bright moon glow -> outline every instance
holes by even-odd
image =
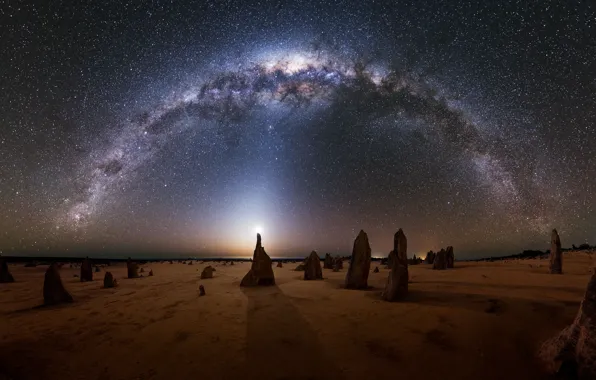
[[[260,225],[258,225],[254,227],[254,232],[258,234],[262,234],[263,232],[263,227]]]

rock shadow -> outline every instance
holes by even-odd
[[[316,333],[287,296],[276,285],[267,287],[241,288],[248,300],[247,313],[247,321],[246,352],[247,358],[246,378],[265,379],[343,379],[340,369],[331,361],[326,356],[321,346]]]

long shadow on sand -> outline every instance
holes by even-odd
[[[325,355],[322,349],[316,333],[287,296],[276,286],[253,288],[241,288],[248,300],[247,317],[247,378],[256,379],[342,379],[341,371]]]

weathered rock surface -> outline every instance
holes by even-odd
[[[447,268],[454,268],[454,251],[452,246],[448,246],[446,250],[446,264]]]
[[[93,281],[93,268],[90,258],[86,257],[81,264],[80,271],[80,281],[82,282]]]
[[[318,280],[323,278],[320,259],[318,255],[315,251],[312,251],[305,261],[304,268],[304,280]]]
[[[73,298],[64,287],[62,283],[57,264],[53,262],[47,269],[45,274],[43,290],[44,304],[47,305],[53,305],[63,303],[68,303],[73,302]]]
[[[0,260],[0,283],[10,283],[14,282],[14,278],[10,272],[8,265],[8,264],[5,260],[1,259]]]
[[[199,296],[204,296],[206,295],[204,286],[202,285],[200,285],[199,288]]]
[[[345,288],[350,289],[364,289],[368,287],[368,283],[367,282],[370,269],[371,257],[371,250],[367,235],[362,229],[354,241],[352,255],[350,261],[350,266],[348,269],[345,280]]]
[[[105,288],[112,288],[117,287],[118,284],[116,278],[115,280],[111,272],[106,272],[104,276],[104,281],[103,279],[104,287]]]
[[[265,251],[261,244],[261,235],[257,233],[257,241],[252,260],[251,268],[242,280],[240,286],[258,286],[275,285],[274,274],[272,268],[272,261]]]
[[[200,278],[203,279],[208,279],[213,278],[214,267],[213,269],[213,267],[209,265],[210,266],[205,267],[202,272]]]
[[[551,235],[551,244],[550,255],[549,268],[551,274],[562,274],[562,257],[561,242],[557,230],[553,228]]]
[[[396,301],[404,298],[408,292],[408,280],[409,276],[408,272],[407,247],[407,239],[401,227],[394,236],[394,248],[392,252],[393,256],[391,270],[388,276],[385,288],[382,294],[382,298],[387,301]]]
[[[432,250],[428,252],[424,261],[428,264],[434,264],[435,254]]]
[[[447,264],[446,253],[444,249],[441,249],[440,251],[436,253],[433,264],[433,269],[436,270],[443,270],[447,269]]]
[[[556,374],[563,378],[585,380],[591,380],[596,379],[596,273],[594,273],[589,281],[584,298],[580,306],[579,311],[573,323],[564,329],[556,336],[543,343],[539,351],[538,356],[546,365],[549,372]]]
[[[137,278],[139,277],[138,270],[138,265],[137,263],[132,261],[130,257],[129,257],[127,261],[127,276],[129,279],[132,278]]]
[[[373,271],[373,273],[379,273],[379,268],[377,267],[375,267]]]
[[[324,269],[333,269],[334,261],[333,257],[328,253],[325,254],[324,263]]]

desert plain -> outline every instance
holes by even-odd
[[[241,288],[239,283],[250,267],[249,261],[231,266],[215,262],[195,262],[191,265],[155,261],[142,265],[145,277],[127,280],[125,262],[102,267],[91,282],[79,282],[79,269],[64,265],[60,271],[63,284],[75,299],[73,304],[41,307],[44,276],[47,266],[25,267],[21,264],[8,265],[17,282],[0,285],[0,379],[193,379],[483,379],[549,379],[536,358],[536,352],[544,340],[553,336],[574,320],[596,261],[589,252],[569,252],[564,254],[563,275],[548,274],[548,259],[518,260],[487,262],[456,262],[454,269],[435,271],[429,264],[411,265],[408,297],[400,302],[384,302],[380,296],[390,271],[378,262],[372,263],[368,280],[369,290],[342,289],[348,262],[340,272],[323,269],[324,280],[303,281],[303,272],[293,271],[298,263],[287,263],[281,268],[274,266],[276,286]],[[105,270],[111,271],[120,284],[111,290],[102,288]],[[200,279],[201,269],[208,265],[216,267],[213,279]],[[205,286],[206,296],[198,297],[199,284]],[[155,276],[145,276],[152,269]],[[381,272],[372,273],[377,265]]]

